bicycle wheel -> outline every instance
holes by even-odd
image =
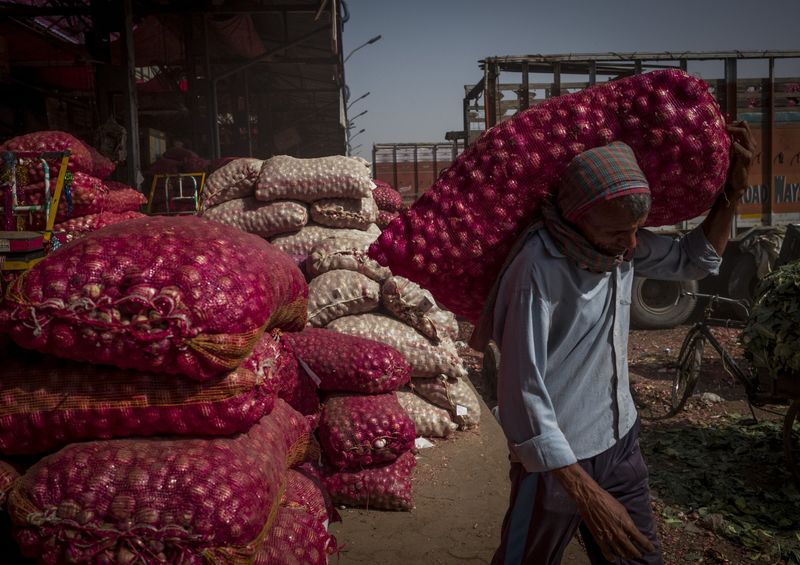
[[[672,416],[681,411],[692,394],[699,378],[702,363],[704,346],[706,340],[704,335],[697,331],[687,334],[679,354],[678,365],[672,387],[671,403],[672,407],[668,415]]]
[[[794,400],[785,417],[783,434],[784,446],[784,453],[788,469],[792,474],[797,485],[800,489],[800,398]]]

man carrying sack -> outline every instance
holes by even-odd
[[[543,203],[543,220],[527,231],[510,254],[470,344],[482,350],[488,337],[493,337],[502,352],[498,383],[498,418],[511,447],[511,498],[494,564],[558,564],[567,545],[579,528],[592,563],[664,563],[651,510],[647,468],[638,445],[639,419],[629,388],[627,353],[631,288],[634,275],[673,280],[699,279],[718,272],[738,203],[747,186],[747,176],[756,144],[746,124],[740,122],[727,127],[733,138],[731,164],[725,188],[700,226],[678,240],[642,229],[652,201],[648,184],[629,146],[619,142],[579,154],[568,166],[554,200]]]

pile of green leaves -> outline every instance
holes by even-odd
[[[758,299],[752,310],[741,338],[746,357],[756,366],[767,369],[771,377],[800,375],[800,261],[794,261],[779,268],[768,275],[759,283],[757,290]]]
[[[689,530],[699,527],[708,529],[747,549],[752,560],[765,559],[772,562],[800,563],[800,493],[792,480],[783,458],[782,443],[782,421],[766,421],[754,424],[750,418],[731,414],[711,424],[681,425],[666,429],[645,429],[642,433],[641,445],[650,469],[650,481],[654,496],[663,504],[662,518],[667,524]]]

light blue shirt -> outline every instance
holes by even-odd
[[[638,231],[638,244],[632,261],[624,262],[610,273],[594,273],[580,268],[560,252],[546,229],[540,229],[531,235],[502,278],[494,311],[494,338],[502,352],[498,383],[498,416],[514,456],[531,472],[541,472],[563,467],[598,454],[611,447],[632,428],[637,416],[629,385],[627,350],[632,281],[635,275],[667,280],[699,279],[718,271],[721,259],[698,227],[680,239],[643,230]]]

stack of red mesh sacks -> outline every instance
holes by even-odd
[[[726,178],[730,142],[720,110],[705,83],[678,70],[661,70],[600,84],[582,91],[546,100],[490,129],[462,153],[425,194],[385,229],[370,251],[370,256],[430,291],[437,300],[460,316],[476,321],[509,250],[525,228],[537,220],[542,200],[554,192],[569,161],[582,151],[620,140],[631,146],[650,184],[653,200],[647,226],[669,225],[701,215],[714,201]]]
[[[398,401],[396,391],[409,381],[411,368],[401,353],[383,343],[317,328],[308,328],[301,332],[282,334],[280,347],[287,352],[288,363],[306,388],[306,398],[317,390],[323,401],[317,434],[322,450],[320,464],[306,466],[306,471],[319,477],[330,494],[333,503],[353,507],[393,510],[410,510],[413,506],[411,484],[412,473],[416,463],[413,450],[416,435],[414,424]]]
[[[54,230],[62,244],[104,226],[142,216],[138,211],[145,200],[143,195],[135,189],[110,181],[105,181],[114,171],[115,165],[91,146],[82,142],[68,133],[56,131],[41,131],[12,138],[0,146],[0,150],[21,151],[61,151],[69,148],[71,154],[68,172],[56,215]],[[41,204],[44,194],[44,169],[38,160],[27,161],[19,168],[17,176],[22,203]],[[48,160],[50,191],[54,190],[60,164],[57,160]],[[33,229],[43,229],[46,219],[40,214],[32,214],[29,223]]]
[[[401,194],[388,183],[379,179],[375,179],[376,188],[373,191],[373,196],[379,210],[377,222],[378,227],[383,230],[388,226],[390,222],[398,216],[400,212],[404,210],[404,206]]]
[[[257,237],[194,217],[153,217],[111,225],[61,247],[14,282],[0,308],[0,330],[16,343],[5,348],[0,376],[0,457],[10,459],[46,455],[3,489],[17,544],[25,556],[46,563],[83,562],[250,562],[286,537],[276,523],[286,524],[285,506],[308,537],[298,543],[319,548],[317,563],[325,563],[336,542],[316,524],[321,512],[316,505],[303,512],[296,507],[309,496],[307,489],[291,494],[289,469],[314,459],[309,422],[275,394],[276,355],[255,347],[274,331],[303,329],[306,319],[307,286],[301,272],[287,257]],[[267,374],[253,372],[248,366],[269,367]]]

